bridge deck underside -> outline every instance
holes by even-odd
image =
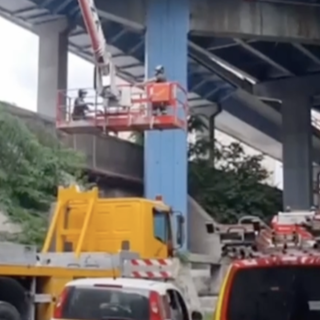
[[[275,158],[281,159],[281,149],[280,144],[281,138],[280,127],[281,123],[280,106],[276,109],[262,102],[250,93],[252,88],[251,83],[238,76],[222,67],[221,62],[232,68],[246,77],[257,82],[287,77],[295,77],[320,71],[320,46],[308,44],[268,42],[242,38],[236,39],[215,37],[190,33],[189,38],[189,73],[188,78],[190,107],[194,110],[201,110],[213,108],[218,103],[222,106],[224,115],[217,118],[217,128],[236,137],[242,137],[243,141],[258,149],[263,149],[267,145],[275,144],[275,148],[264,149]],[[1,14],[11,20],[32,30],[32,26],[65,16],[77,26],[71,33],[69,42],[71,51],[90,61],[92,57],[89,40],[84,30],[82,20],[76,0],[67,0],[63,2],[56,0],[29,1],[25,0],[2,0],[0,7]],[[120,74],[124,79],[136,81],[142,80],[144,76],[144,26],[129,27],[112,20],[105,18],[102,11],[101,16],[103,27]],[[247,123],[254,131],[248,131],[245,135],[240,124]],[[317,153],[320,153],[320,140],[314,137]],[[224,118],[233,123],[226,125]],[[314,133],[318,137],[318,130],[314,127]],[[256,139],[251,138],[254,132]],[[317,101],[314,108],[318,108]],[[312,1],[315,6],[317,1]]]

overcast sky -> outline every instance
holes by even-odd
[[[0,56],[0,100],[3,100],[14,103],[21,107],[36,111],[37,81],[38,45],[38,37],[30,32],[25,30],[18,26],[4,19],[0,18],[0,41],[1,45]],[[69,56],[69,72],[68,87],[72,88],[87,87],[92,87],[92,66],[87,62],[70,53]]]

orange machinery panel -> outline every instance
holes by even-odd
[[[151,98],[150,99],[151,104],[159,104],[163,103],[167,105],[175,106],[176,104],[175,92],[176,90],[175,86],[172,83],[168,82],[166,83],[156,83],[148,84],[146,89],[147,91],[147,96]]]

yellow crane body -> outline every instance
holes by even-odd
[[[131,251],[138,252],[142,258],[166,258],[168,255],[168,241],[171,241],[171,222],[172,216],[170,208],[160,201],[153,201],[140,198],[100,198],[98,189],[95,188],[89,191],[79,192],[75,186],[68,188],[60,188],[58,194],[58,199],[42,252],[61,252],[70,251],[74,252],[78,258],[81,253],[88,252],[107,252],[114,255],[123,249],[123,245],[128,246]],[[162,234],[157,235],[154,227],[157,220],[162,226]]]
[[[51,319],[54,305],[65,284],[73,279],[84,278],[112,277],[120,275],[123,259],[133,258],[154,259],[164,259],[169,257],[172,251],[173,237],[172,225],[173,211],[161,201],[154,201],[137,198],[100,198],[98,188],[87,191],[79,191],[75,185],[68,188],[59,188],[57,200],[43,247],[40,254],[33,247],[7,243],[0,243],[0,301],[17,310],[21,318],[48,320]],[[161,227],[155,229],[156,224]]]

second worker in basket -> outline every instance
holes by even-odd
[[[140,88],[145,89],[145,86],[152,83],[163,83],[167,81],[166,75],[165,74],[165,70],[163,66],[162,65],[158,65],[155,69],[154,76],[141,83],[136,84],[136,86]],[[165,104],[161,103],[157,104],[154,104],[152,107],[153,115],[164,114],[166,114],[167,107]]]

